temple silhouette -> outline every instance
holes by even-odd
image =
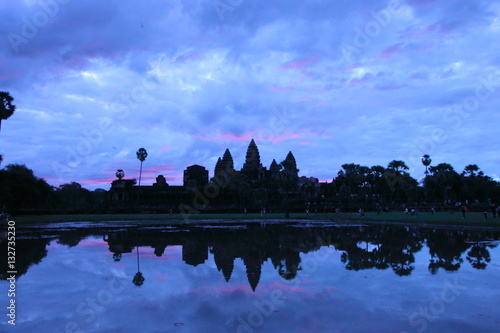
[[[222,211],[226,212],[261,211],[287,211],[293,208],[302,211],[306,208],[327,210],[327,203],[325,199],[329,192],[334,192],[328,188],[333,184],[321,183],[315,177],[299,177],[296,160],[292,152],[288,152],[284,160],[279,164],[274,158],[268,168],[263,166],[256,142],[252,139],[248,145],[243,166],[238,171],[235,167],[232,155],[228,147],[218,159],[215,165],[212,178],[209,177],[209,171],[203,166],[195,164],[187,167],[183,174],[183,185],[172,186],[167,183],[163,175],[158,175],[155,183],[150,186],[137,186],[135,179],[117,179],[112,182],[110,192],[111,196],[111,208],[120,211],[180,212],[186,207],[194,212],[206,211],[211,212]],[[329,208],[333,207],[330,202]]]

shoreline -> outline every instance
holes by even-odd
[[[284,213],[268,213],[262,215],[258,213],[246,214],[193,214],[186,216],[179,214],[77,214],[51,215],[24,215],[14,216],[9,219],[14,220],[18,227],[39,227],[48,224],[87,222],[109,223],[113,224],[117,222],[158,225],[171,225],[208,224],[212,223],[221,224],[256,223],[270,222],[283,223],[308,223],[361,224],[396,224],[410,226],[420,226],[425,227],[434,226],[439,227],[500,229],[500,218],[494,218],[490,216],[485,221],[483,213],[467,213],[466,218],[462,219],[461,214],[442,212],[433,214],[429,213],[420,213],[416,216],[405,215],[401,212],[393,212],[378,214],[374,212],[368,212],[361,218],[358,213],[319,213],[315,214],[295,213],[290,213],[290,217],[286,218]]]

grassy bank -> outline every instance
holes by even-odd
[[[62,215],[34,215],[14,216],[10,218],[15,221],[17,225],[23,225],[53,223],[85,221],[95,222],[110,221],[141,221],[167,225],[172,224],[182,224],[191,222],[196,223],[209,223],[214,221],[227,223],[236,222],[244,220],[285,220],[285,213],[261,214],[193,214],[185,217],[180,214],[88,214]],[[364,217],[360,217],[358,213],[320,213],[316,214],[294,213],[290,214],[289,222],[299,219],[316,220],[326,220],[347,223],[351,222],[378,223],[396,222],[411,225],[415,224],[434,225],[475,226],[500,228],[500,218],[494,219],[490,213],[485,220],[482,213],[467,213],[465,219],[462,219],[461,213],[455,213],[441,212],[433,214],[429,213],[421,213],[417,216],[405,215],[400,212],[383,213],[379,215],[374,212],[367,212]]]

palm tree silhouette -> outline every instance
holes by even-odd
[[[136,153],[137,157],[141,162],[140,170],[139,185],[140,187],[142,172],[142,165],[143,161],[147,158],[148,154],[146,150],[144,148],[140,148]]]
[[[432,160],[431,160],[429,155],[428,154],[424,154],[426,155],[423,155],[422,160],[421,158],[422,163],[425,167],[426,168],[425,173],[427,176],[428,174],[428,167],[430,164]]]
[[[0,131],[1,129],[1,124],[2,120],[5,120],[9,118],[15,111],[16,107],[12,103],[14,99],[11,95],[7,92],[0,91]]]
[[[139,262],[139,257],[138,246],[136,246],[137,260],[138,271],[134,276],[133,280],[133,284],[138,287],[142,286],[145,280],[145,279],[140,271]]]
[[[121,180],[124,176],[125,174],[123,170],[122,169],[118,169],[115,175],[116,175],[117,178]]]

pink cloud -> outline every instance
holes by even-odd
[[[288,62],[287,64],[279,66],[281,67],[279,68],[285,70],[292,69],[299,69],[307,66],[316,62],[317,62],[317,59],[313,58],[309,59],[306,59]]]
[[[178,56],[175,60],[175,62],[180,63],[184,63],[192,61],[199,60],[203,58],[201,53],[199,52],[192,52],[192,53],[184,55]]]
[[[159,273],[155,275],[155,277],[158,281],[162,282],[165,282],[169,280],[169,279],[166,275],[162,273]]]
[[[384,49],[381,53],[381,57],[384,58],[390,58],[394,56],[394,55],[403,51],[403,50],[401,47],[397,46],[391,46],[391,47]]]
[[[282,88],[274,86],[272,86],[271,89],[271,91],[278,92],[283,92],[289,90],[288,88]]]
[[[356,85],[361,84],[367,81],[364,79],[354,79],[350,81],[349,84],[352,85]]]
[[[144,167],[144,164],[143,167],[142,174],[150,175],[153,174],[158,175],[163,173],[161,172],[164,172],[168,170],[177,170],[178,168],[177,166],[163,165],[160,166]],[[136,170],[139,171],[139,170],[140,169]]]
[[[171,150],[172,146],[170,145],[164,145],[159,148],[159,152],[169,152]]]
[[[0,80],[3,81],[5,80],[17,78],[21,76],[22,75],[20,71],[8,70],[4,69],[6,70],[2,70],[0,76]],[[5,59],[1,59],[0,62],[3,62],[4,60]]]
[[[329,104],[326,102],[319,102],[307,108],[309,109],[313,109],[321,106]]]
[[[298,99],[293,99],[292,102],[304,102],[310,100],[307,98],[296,98]]]
[[[288,133],[286,134],[266,135],[264,135],[264,138],[274,144],[278,143],[282,141],[290,140],[300,138],[306,136],[311,136],[311,134],[309,133]]]
[[[232,133],[218,133],[209,137],[208,136],[194,135],[192,136],[198,138],[204,141],[220,141],[222,140],[226,142],[237,141],[250,141],[253,137],[253,132],[249,132],[241,135],[237,135]]]
[[[217,294],[230,294],[239,291],[243,292],[250,295],[254,293],[253,292],[249,286],[245,285],[233,285],[227,284],[225,285],[212,287],[212,290]]]
[[[251,132],[240,135],[235,135],[231,133],[219,134],[218,135],[217,139],[224,139],[228,141],[234,141],[232,140],[241,141],[250,141],[252,138],[252,134]]]
[[[267,287],[270,288],[270,290],[276,289],[280,289],[286,292],[287,293],[299,293],[308,294],[309,296],[310,292],[309,291],[302,288],[284,284],[280,282],[275,281],[275,282]]]
[[[419,39],[428,39],[430,35],[437,33],[444,34],[448,34],[452,30],[444,26],[440,22],[424,26],[415,27],[401,35],[401,38],[406,40]]]

